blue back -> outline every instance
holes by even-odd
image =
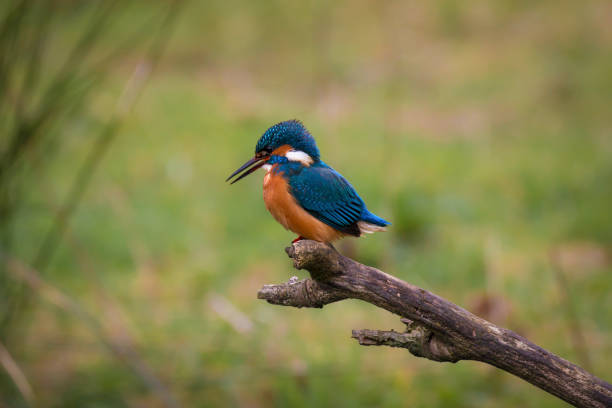
[[[285,157],[274,160],[279,163],[278,171],[284,173],[283,175],[288,181],[292,194],[300,205],[314,217],[338,230],[351,235],[359,236],[360,232],[357,223],[361,219],[364,212],[368,212],[364,203],[350,183],[341,175],[323,162],[319,160],[309,167],[305,167],[300,163],[286,161]]]

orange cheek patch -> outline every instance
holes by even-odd
[[[291,150],[291,146],[287,145],[283,145],[271,152],[271,155],[284,156],[285,156],[286,153]]]

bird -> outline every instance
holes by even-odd
[[[267,129],[259,139],[255,147],[255,155],[225,179],[233,184],[262,167],[266,171],[263,182],[263,197],[266,208],[282,226],[298,235],[292,242],[307,239],[329,244],[346,236],[358,237],[365,233],[372,233],[385,230],[390,223],[369,211],[354,187],[339,173],[322,161],[314,138],[300,120],[293,119],[278,123]]]

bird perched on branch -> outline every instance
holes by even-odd
[[[263,193],[265,205],[274,218],[287,229],[299,234],[293,243],[303,238],[328,243],[347,235],[359,237],[362,233],[371,233],[384,230],[389,223],[369,211],[363,201],[352,186],[343,176],[321,161],[319,150],[312,136],[301,122],[296,120],[289,120],[270,127],[261,137],[255,146],[255,156],[230,175],[226,181],[238,175],[232,182],[232,184],[263,167],[266,171],[263,184]]]

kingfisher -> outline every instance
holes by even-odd
[[[303,124],[297,120],[288,120],[274,125],[265,131],[256,144],[255,155],[226,179],[227,182],[239,174],[231,183],[231,185],[262,167],[266,171],[263,182],[263,196],[266,208],[280,224],[298,235],[294,243],[304,238],[325,243],[330,243],[345,236],[353,236],[358,237],[365,233],[384,231],[390,223],[369,211],[364,202],[350,183],[340,174],[321,160],[319,150],[313,137]]]

